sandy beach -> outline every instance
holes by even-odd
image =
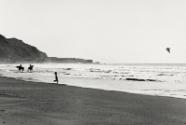
[[[19,80],[14,79],[10,78],[0,77],[0,125],[182,125],[186,124],[186,100],[167,97],[152,96],[144,95],[132,94],[121,92],[105,91],[92,89],[88,89],[68,86],[64,85],[30,82]]]

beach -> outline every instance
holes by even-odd
[[[20,64],[0,64],[0,75],[2,76],[14,78],[27,81],[38,82],[49,83],[53,82],[54,78],[54,72],[57,72],[59,81],[59,84],[66,84],[70,86],[105,90],[114,91],[126,92],[131,93],[160,96],[164,96],[180,98],[186,99],[185,92],[186,94],[186,65],[176,64],[167,65],[159,64],[119,64],[115,65],[107,64],[109,65],[93,64],[66,64],[62,63],[62,64],[53,63],[49,64],[47,63],[45,64],[33,64],[34,68],[33,72],[28,72],[27,70],[23,71],[18,71],[15,67]],[[30,65],[26,64],[22,64],[26,68]]]
[[[33,82],[18,80],[12,78],[0,77],[0,125],[67,125],[182,125],[186,124],[186,100],[168,97],[155,96],[135,94],[131,94],[123,92],[106,91],[102,90],[90,89],[86,88],[74,87],[61,84],[57,84]]]

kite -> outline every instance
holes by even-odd
[[[167,47],[166,50],[169,54],[171,52],[171,48]]]

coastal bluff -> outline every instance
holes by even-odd
[[[64,58],[52,57],[48,57],[46,53],[42,51],[35,47],[25,43],[25,42],[19,39],[15,38],[7,38],[4,36],[0,34],[0,63],[26,63],[30,62],[35,63],[93,63],[93,60],[88,59],[72,58]]]
[[[39,50],[35,47],[27,44],[23,42],[23,41],[16,38],[6,38],[5,36],[1,35],[0,36],[0,63],[9,62],[9,63],[24,62],[40,62],[44,61],[47,57],[47,54]]]

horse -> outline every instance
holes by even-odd
[[[31,65],[28,67],[28,72],[29,72],[33,71],[33,67],[35,66]]]
[[[24,71],[24,67],[21,65],[15,67],[20,71]]]

